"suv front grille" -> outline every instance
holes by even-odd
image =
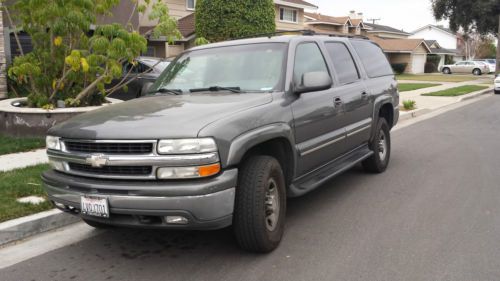
[[[153,152],[153,143],[124,143],[90,142],[86,142],[70,141],[66,140],[64,143],[67,150],[71,152],[90,153],[117,154],[149,154]]]
[[[104,175],[132,176],[146,176],[152,173],[152,166],[114,166],[92,167],[91,165],[72,163],[68,163],[70,170],[87,174]]]

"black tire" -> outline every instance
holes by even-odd
[[[443,74],[451,74],[451,70],[449,68],[445,68],[442,70]]]
[[[477,69],[474,69],[472,73],[474,73],[472,74],[478,76],[482,75],[482,74],[481,70],[476,68]]]
[[[97,229],[102,229],[111,228],[111,225],[106,224],[91,220],[83,219],[82,219],[86,224]]]
[[[369,146],[372,151],[374,151],[374,154],[362,162],[365,171],[373,173],[381,173],[385,171],[388,166],[390,159],[391,148],[390,129],[385,118],[379,118],[376,128],[375,137],[374,135],[373,141],[370,142]]]
[[[494,94],[499,95],[500,94],[500,90],[494,90]]]
[[[245,160],[240,170],[236,194],[234,215],[233,220],[233,227],[237,242],[242,249],[252,252],[263,253],[267,253],[276,249],[281,241],[284,231],[286,212],[286,190],[285,181],[282,169],[279,163],[275,158],[268,156],[253,156]]]

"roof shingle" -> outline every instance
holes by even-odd
[[[291,3],[300,5],[307,6],[314,8],[318,8],[317,6],[308,2],[301,0],[282,0],[282,1]]]
[[[424,44],[428,50],[429,50],[425,43],[423,39],[383,39],[377,36],[369,36],[370,39],[380,45],[381,48],[386,52],[412,52],[416,49],[422,44]]]

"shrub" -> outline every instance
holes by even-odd
[[[406,63],[393,63],[395,64],[391,64],[391,66],[393,70],[396,74],[402,74],[404,73],[406,68],[408,64]]]
[[[258,34],[271,33],[275,31],[275,8],[273,0],[198,0],[196,6],[196,33],[198,38],[204,38],[211,42],[215,42],[255,35]]]
[[[408,111],[413,110],[416,108],[416,101],[412,100],[404,100],[403,103],[403,108]]]
[[[50,109],[56,106],[58,100],[64,100],[67,106],[99,105],[104,101],[104,97],[119,86],[127,86],[121,82],[110,89],[105,88],[115,79],[122,77],[122,65],[127,62],[135,64],[135,58],[147,50],[147,40],[129,25],[111,24],[97,25],[97,16],[102,15],[109,15],[112,8],[121,2],[117,0],[99,0],[93,1],[71,0],[60,1],[46,0],[17,0],[13,6],[19,27],[31,37],[33,48],[32,52],[16,57],[8,71],[9,78],[15,81],[14,87],[29,90],[28,105]],[[152,33],[152,37],[165,36],[171,40],[180,34],[178,30],[176,21],[168,16],[168,6],[159,2],[152,5],[149,18],[158,22]],[[144,13],[147,4],[140,4],[134,0],[138,12]],[[96,30],[90,30],[91,26],[96,26]],[[4,11],[8,11],[4,5]]]

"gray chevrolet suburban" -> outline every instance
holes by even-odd
[[[270,252],[278,246],[284,232],[287,197],[300,196],[317,188],[330,179],[359,163],[369,172],[381,173],[388,167],[391,149],[390,132],[399,117],[397,83],[387,59],[379,46],[367,39],[312,35],[286,35],[236,40],[193,48],[179,55],[159,77],[147,96],[80,115],[49,130],[47,141],[47,152],[53,169],[43,173],[43,183],[50,199],[57,208],[78,216],[93,227],[123,226],[130,227],[210,230],[232,226],[239,245],[244,249],[255,252]]]

